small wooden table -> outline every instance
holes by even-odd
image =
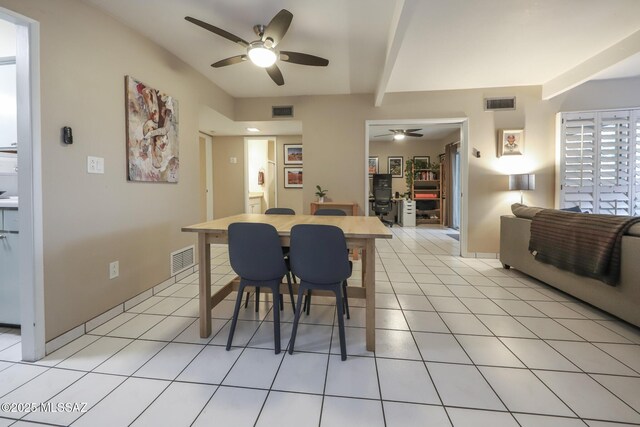
[[[310,207],[310,212],[313,216],[317,210],[325,208],[345,208],[350,209],[352,216],[358,216],[358,204],[354,202],[346,202],[342,203],[336,202],[311,202]]]
[[[200,336],[204,338],[211,336],[211,309],[232,292],[238,289],[239,277],[232,280],[213,295],[211,293],[211,276],[210,243],[228,243],[228,225],[237,222],[268,223],[274,226],[278,232],[283,246],[289,246],[291,228],[298,224],[324,224],[337,226],[343,230],[348,248],[362,249],[362,287],[348,287],[348,297],[366,299],[366,347],[368,351],[375,351],[375,238],[392,239],[392,232],[375,217],[353,216],[336,217],[332,216],[241,214],[181,228],[183,232],[198,232],[199,270],[199,308]],[[288,293],[287,284],[282,284],[282,293]]]

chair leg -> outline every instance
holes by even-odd
[[[348,302],[347,287],[348,285],[347,280],[344,280],[342,284],[343,298],[344,306],[346,313],[347,319],[350,319],[349,303]]]
[[[309,289],[307,293],[307,296],[305,301],[306,315],[308,316],[310,314],[311,300],[312,293],[310,289]]]
[[[278,299],[280,304],[280,310],[282,311],[284,308],[283,295],[279,293],[278,295]]]
[[[298,324],[301,315],[302,307],[302,303],[303,295],[305,288],[303,284],[300,284],[298,291],[298,295],[296,308],[292,330],[291,338],[289,346],[289,354],[291,355],[293,354]]]
[[[248,306],[249,301],[250,297],[250,292],[247,292],[246,296],[245,305],[244,307],[247,308]]]
[[[274,334],[275,354],[279,354],[281,351],[280,326],[280,297],[283,297],[279,292],[279,286],[275,286],[277,287],[272,288],[272,292],[274,304],[273,310],[274,330]]]
[[[288,288],[292,306],[292,308],[295,315],[295,311],[296,306],[294,300],[293,290],[291,281],[291,277],[292,275],[288,272],[286,276],[287,280]]]
[[[242,296],[244,289],[244,285],[241,284],[239,287],[233,316],[229,334],[226,348],[227,352],[231,347],[234,334],[238,318],[239,311],[242,304]]]
[[[260,290],[260,289],[261,288],[257,287],[255,289],[255,312],[257,313],[259,310]]]
[[[345,332],[344,322],[343,315],[343,310],[342,291],[339,284],[334,290],[336,295],[336,302],[338,322],[339,330],[339,334],[341,353],[341,360],[344,361],[347,359],[346,347]]]

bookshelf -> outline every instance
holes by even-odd
[[[412,188],[412,197],[416,204],[416,224],[443,224],[442,205],[442,184],[441,180],[442,174],[442,165],[440,165],[440,171],[436,173],[430,170],[424,169],[418,169],[413,171],[414,175],[414,180]],[[419,209],[420,205],[428,204],[419,202],[425,201],[429,204],[428,209]]]

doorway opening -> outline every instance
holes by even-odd
[[[43,225],[40,122],[39,23],[29,18],[4,8],[0,8],[0,19],[15,26],[15,103],[17,136],[15,151],[17,162],[17,180],[18,256],[18,274],[21,338],[21,359],[27,361],[35,361],[45,356],[44,294],[43,265]]]
[[[366,204],[365,214],[378,216],[386,222],[409,228],[417,227],[422,228],[429,227],[441,229],[448,236],[459,241],[460,256],[466,254],[466,206],[464,199],[468,176],[466,165],[469,161],[466,152],[468,134],[466,118],[444,119],[371,120],[366,122],[365,152],[366,156],[365,197],[370,202]],[[382,209],[386,203],[377,201],[385,192],[374,186],[391,181],[391,209]]]
[[[245,138],[245,213],[263,213],[270,208],[277,207],[277,196],[276,137],[263,137],[261,138]]]

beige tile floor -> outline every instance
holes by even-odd
[[[86,402],[86,412],[0,412],[0,426],[53,425],[116,426],[451,426],[609,426],[640,425],[640,330],[513,270],[503,270],[497,260],[459,258],[457,241],[445,235],[452,232],[432,225],[413,229],[393,228],[394,240],[377,242],[377,353],[365,351],[364,312],[361,301],[351,300],[351,319],[346,321],[349,360],[340,362],[335,310],[329,299],[315,298],[310,317],[302,318],[294,355],[273,353],[271,302],[262,301],[256,314],[253,304],[242,310],[232,350],[224,350],[233,306],[233,295],[213,310],[213,336],[203,340],[198,335],[197,274],[186,278],[34,364],[19,362],[20,336],[13,330],[0,327],[0,402]],[[212,256],[214,287],[228,280],[232,275],[225,247],[213,247]],[[293,317],[288,304],[282,314],[282,347],[287,347]],[[350,285],[359,286],[360,265],[356,261]]]

